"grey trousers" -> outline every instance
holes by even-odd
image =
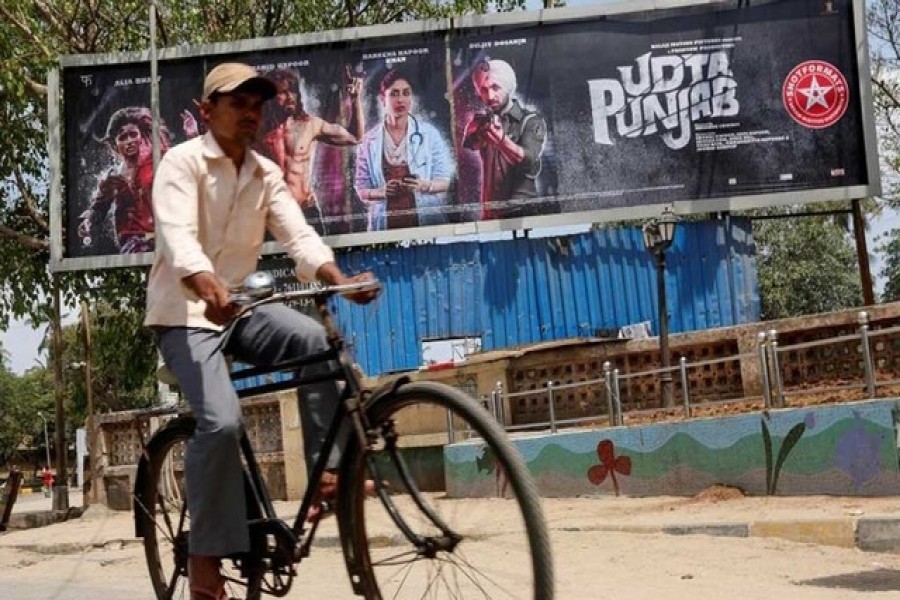
[[[285,306],[272,304],[258,308],[236,325],[224,348],[220,349],[223,333],[197,328],[157,328],[159,348],[166,364],[176,377],[197,421],[197,428],[186,449],[185,468],[187,499],[191,517],[190,530],[190,554],[219,557],[250,550],[239,444],[242,422],[239,400],[231,382],[225,355],[231,355],[242,362],[263,366],[327,350],[325,329],[313,319]],[[328,427],[338,406],[339,390],[337,381],[326,381],[300,387],[300,411],[307,467],[311,469],[318,459]],[[304,366],[304,376],[327,368],[326,363]],[[329,466],[336,466],[340,458],[334,451],[329,458]]]

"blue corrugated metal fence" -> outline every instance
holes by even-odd
[[[592,336],[630,324],[650,320],[654,332],[658,331],[655,263],[644,247],[639,227],[596,230],[570,236],[414,246],[379,250],[356,250],[338,257],[343,269],[352,272],[371,270],[386,284],[383,296],[373,306],[359,307],[339,300],[334,303],[339,322],[352,343],[356,359],[368,375],[419,367],[422,339],[479,337],[484,351],[565,338]],[[667,289],[670,329],[672,333],[752,322],[759,319],[759,298],[751,226],[747,219],[679,223],[672,248],[667,252]]]

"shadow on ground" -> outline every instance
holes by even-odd
[[[900,571],[888,569],[880,569],[871,571],[862,571],[795,582],[799,585],[832,588],[840,588],[866,592],[900,591]]]

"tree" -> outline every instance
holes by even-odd
[[[761,219],[754,221],[754,236],[757,246],[758,265],[762,318],[768,320],[842,309],[860,305],[862,300],[855,248],[843,222],[826,216],[804,216],[795,218]],[[766,214],[790,214],[786,209],[769,209]],[[816,205],[803,207],[815,211]]]
[[[4,364],[0,366],[0,464],[15,463],[27,458],[19,453],[24,448],[31,448],[41,452],[31,458],[36,461],[44,461],[44,450],[43,422],[38,415],[41,411],[48,419],[48,430],[52,440],[54,422],[52,417],[54,403],[50,373],[43,367],[33,369],[21,376],[15,376]]]
[[[37,321],[51,292],[47,264],[49,253],[48,183],[46,74],[58,61],[60,55],[144,50],[149,46],[148,0],[4,0],[0,5],[0,128],[4,132],[0,144],[0,267],[0,328],[6,325],[10,317],[30,316]],[[485,12],[490,9],[507,10],[523,6],[525,0],[479,0],[371,2],[367,0],[189,0],[180,2],[160,0],[159,44],[171,46],[229,41],[245,38],[274,36],[381,23]],[[137,268],[69,273],[60,277],[61,288],[68,306],[83,297],[104,300],[129,297],[135,306],[142,293],[145,272]]]
[[[873,95],[876,121],[879,133],[880,154],[882,169],[883,196],[887,205],[896,211],[900,208],[900,0],[872,0],[869,4],[868,18],[871,52]],[[889,301],[900,300],[900,229],[893,229],[886,234],[877,250],[884,254],[884,266],[879,274],[886,280],[882,300]]]
[[[48,262],[50,245],[48,183],[46,74],[63,55],[145,50],[149,45],[148,0],[3,0],[0,5],[0,131],[0,242],[0,328],[5,328],[11,318],[29,317],[35,323],[48,322],[53,316],[47,309],[52,293]],[[221,42],[246,38],[274,36],[381,23],[513,9],[524,5],[524,0],[454,0],[447,2],[424,0],[375,1],[364,0],[156,0],[161,9],[157,23],[160,46]],[[126,367],[143,366],[152,374],[155,358],[151,344],[141,337],[139,314],[143,305],[146,269],[125,268],[64,273],[57,277],[65,305],[71,306],[86,298],[111,323],[127,328],[117,331],[118,352],[107,350],[97,356],[98,389],[113,395],[97,398],[117,406],[127,385],[145,389],[146,376],[120,378],[123,357],[129,357]]]

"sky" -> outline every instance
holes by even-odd
[[[46,361],[46,354],[41,355],[38,350],[47,326],[33,329],[23,321],[13,321],[6,332],[0,332],[3,349],[8,353],[8,367],[15,373],[20,374],[30,368]],[[891,210],[886,210],[881,216],[869,225],[867,236],[868,249],[871,259],[871,270],[876,282],[876,288],[880,290],[885,282],[878,276],[883,264],[875,250],[878,237],[894,228],[900,227],[900,214]],[[594,4],[614,3],[614,0],[570,0],[567,5],[576,6]],[[527,0],[527,8],[535,9],[542,7],[542,1]],[[67,321],[72,322],[77,319],[77,309],[69,308]]]

